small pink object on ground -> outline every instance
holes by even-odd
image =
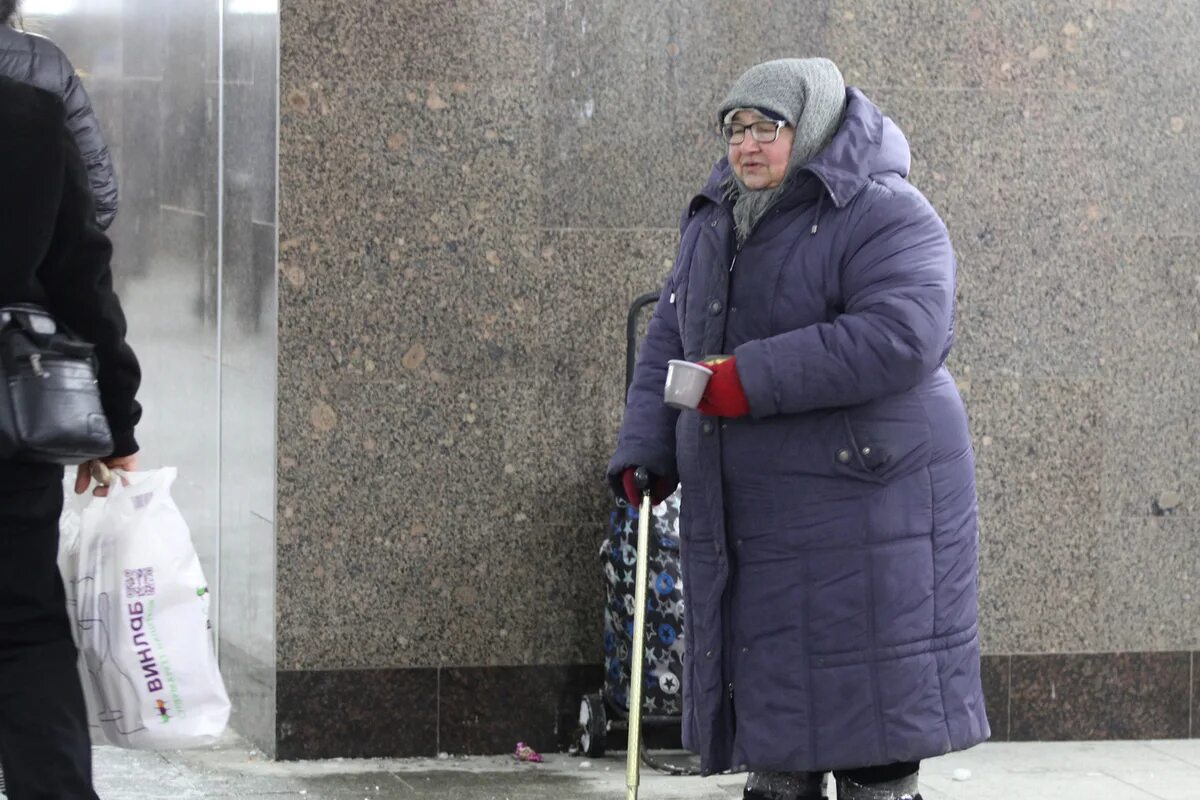
[[[517,760],[527,762],[540,763],[544,761],[542,756],[523,742],[517,742],[516,749],[514,755]]]

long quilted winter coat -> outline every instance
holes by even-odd
[[[812,771],[914,761],[973,746],[990,736],[981,690],[977,606],[977,507],[973,456],[963,404],[944,362],[952,342],[955,261],[945,226],[925,198],[907,180],[910,150],[900,129],[857,90],[849,88],[847,115],[830,145],[815,158],[738,250],[730,206],[719,188],[730,167],[723,159],[683,215],[681,249],[643,343],[610,476],[636,464],[682,480],[683,571],[687,585],[684,738],[708,773],[729,769]],[[724,419],[664,407],[662,393],[668,358],[694,359],[732,352],[752,410],[749,417]]]

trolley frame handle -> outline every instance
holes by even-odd
[[[628,313],[626,331],[625,399],[627,399],[629,387],[632,382],[637,352],[637,335],[638,323],[642,309],[646,306],[657,301],[660,297],[660,292],[651,292],[638,296],[633,302]]]

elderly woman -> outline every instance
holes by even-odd
[[[955,261],[945,226],[925,198],[907,180],[910,150],[899,128],[824,59],[786,59],[756,65],[739,78],[717,112],[728,150],[683,215],[680,251],[642,345],[617,449],[608,473],[615,488],[634,501],[633,468],[650,470],[654,503],[682,481],[683,569],[687,579],[684,742],[700,755],[704,772],[750,771],[744,797],[774,800],[823,797],[826,771],[834,771],[838,800],[916,798],[919,761],[975,745],[990,736],[981,690],[977,606],[977,510],[973,458],[964,406],[944,363],[953,339]],[[668,359],[708,360],[714,371],[698,410],[675,411],[661,401]]]

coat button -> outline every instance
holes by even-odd
[[[851,455],[849,449],[842,449],[837,452],[836,457],[839,462],[843,464],[849,463],[851,459]]]
[[[701,429],[703,433],[707,435],[712,433],[714,429],[713,423],[710,421],[706,421],[702,423]]]
[[[710,226],[714,228],[717,227],[718,223],[717,219],[713,219],[710,224]]]
[[[712,315],[716,315],[720,313],[722,306],[721,302],[718,300],[713,300],[710,304],[709,308]]]
[[[871,453],[871,449],[868,445],[867,447],[862,447],[861,452],[864,457],[869,457]]]
[[[706,650],[705,656],[708,658],[712,658],[714,654],[712,650],[708,650],[707,652]]]
[[[743,647],[741,651],[744,655],[750,652],[750,648],[747,646],[748,647]]]

